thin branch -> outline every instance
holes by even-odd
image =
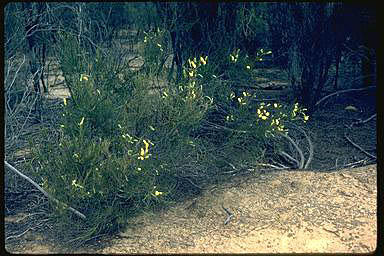
[[[287,153],[283,151],[281,151],[280,154],[282,155],[287,159],[295,163],[297,168],[301,168],[298,166],[300,166],[300,162],[296,159],[291,156]]]
[[[310,138],[304,130],[299,128],[302,133],[303,133],[306,138],[308,142],[309,148],[309,155],[307,161],[304,166],[304,169],[307,169],[313,158],[314,151],[314,147],[312,142]]]
[[[369,121],[377,116],[377,114],[374,114],[365,120],[360,120],[351,124],[351,126],[365,124],[363,123],[369,122]]]
[[[64,203],[61,202],[54,198],[50,195],[42,188],[35,182],[30,178],[19,171],[11,165],[6,161],[4,161],[5,165],[13,171],[15,172],[23,178],[27,180],[29,182],[34,186],[47,197],[51,199],[55,202],[59,204],[65,205],[68,209],[84,220],[86,219],[86,216],[80,212],[73,208],[68,206]]]
[[[361,147],[355,143],[347,136],[346,132],[345,131],[344,136],[347,140],[348,141],[354,146],[364,153],[368,156],[373,159],[377,159],[376,156],[374,156],[366,151]]]
[[[314,106],[314,107],[318,105],[322,102],[330,97],[335,96],[333,95],[338,95],[342,93],[354,91],[360,91],[370,89],[375,87],[377,86],[367,86],[369,87],[354,89],[349,89],[337,91],[326,96],[321,99],[317,102],[316,103]]]
[[[256,163],[256,165],[260,166],[271,167],[275,169],[280,169],[278,170],[286,169],[290,169],[290,167],[284,166],[280,164],[278,164],[282,166],[280,167],[275,165],[262,163]]]
[[[283,133],[280,134],[287,139],[295,148],[299,154],[300,156],[300,161],[299,168],[303,168],[304,166],[304,159],[305,159],[302,151],[298,146],[296,142],[291,138],[287,135]]]

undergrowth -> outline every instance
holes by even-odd
[[[167,87],[155,88],[148,82],[151,76],[159,76],[164,62],[164,41],[156,42],[161,34],[158,30],[156,36],[146,35],[144,59],[154,64],[139,71],[132,71],[127,64],[113,58],[113,54],[105,54],[99,51],[94,54],[81,47],[73,36],[63,33],[58,57],[72,97],[63,100],[63,110],[59,122],[55,128],[59,135],[48,143],[37,144],[33,153],[36,158],[34,166],[45,190],[55,198],[86,215],[85,221],[63,207],[52,202],[53,217],[56,221],[58,233],[63,237],[71,237],[73,241],[85,241],[100,234],[115,232],[126,223],[127,218],[144,210],[164,206],[203,187],[208,178],[217,175],[231,167],[264,161],[267,152],[276,150],[279,145],[273,138],[280,133],[288,133],[287,123],[307,120],[304,110],[297,105],[286,106],[279,103],[255,103],[255,92],[237,89],[225,81],[225,77],[245,81],[250,78],[254,63],[261,59],[252,60],[235,49],[219,63],[211,61],[209,56],[191,56],[184,64],[183,78],[179,83],[170,82]]]

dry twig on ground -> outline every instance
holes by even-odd
[[[34,181],[30,178],[19,171],[14,167],[11,165],[6,161],[4,161],[5,165],[10,169],[32,184],[34,186],[47,197],[51,199],[55,202],[59,204],[63,205],[66,207],[71,211],[84,220],[86,219],[86,216],[80,212],[75,209],[71,207],[70,207],[54,198],[50,195]]]

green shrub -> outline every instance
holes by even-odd
[[[253,93],[245,91],[234,92],[227,83],[223,83],[215,73],[218,69],[218,65],[210,63],[207,56],[191,57],[184,66],[184,78],[177,84],[173,84],[161,89],[155,89],[148,83],[149,75],[145,72],[134,72],[121,68],[113,58],[96,51],[96,55],[91,58],[89,54],[65,56],[61,54],[61,63],[66,80],[71,82],[72,99],[64,99],[63,113],[56,128],[60,134],[54,142],[40,144],[35,151],[39,168],[39,175],[43,181],[43,186],[52,196],[83,213],[87,218],[86,222],[79,221],[71,214],[61,207],[55,205],[58,226],[62,231],[69,230],[82,241],[103,232],[114,232],[130,216],[142,210],[161,205],[180,197],[180,179],[191,174],[197,177],[206,177],[212,174],[221,172],[231,163],[242,164],[254,161],[262,161],[269,142],[268,137],[280,132],[285,132],[284,124],[299,116],[306,117],[296,104],[291,110],[277,103],[269,104],[253,104]],[[241,66],[247,73],[246,59],[234,63]],[[62,52],[71,51],[65,47],[79,47],[66,41]],[[77,223],[75,228],[70,226],[73,222]],[[82,53],[81,48],[75,51]]]

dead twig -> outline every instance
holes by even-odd
[[[279,166],[270,164],[260,163],[255,164],[259,166],[272,167],[274,169],[289,169],[289,167],[283,165],[278,163],[278,165],[281,165]]]
[[[347,131],[345,131],[344,134],[345,139],[349,142],[355,147],[368,156],[373,159],[377,159],[377,157],[369,153],[360,146],[351,140],[347,135]],[[350,125],[345,125],[345,127],[349,130],[351,130],[353,126],[363,124],[373,119],[378,114],[374,114],[365,120],[360,120],[357,122],[355,122]]]
[[[291,155],[290,155],[284,151],[281,151],[280,154],[281,155],[286,159],[292,163],[294,163],[294,167],[292,168],[307,169],[313,158],[314,150],[314,146],[310,138],[304,130],[299,127],[296,127],[297,130],[304,134],[305,137],[307,141],[309,147],[308,152],[309,150],[309,154],[307,160],[306,160],[302,149],[301,149],[296,141],[286,134],[282,133],[280,133],[281,136],[285,138],[289,141],[291,146],[293,146],[296,151],[297,151],[299,155],[299,159],[297,159]]]
[[[11,165],[6,161],[4,161],[5,165],[10,169],[32,184],[34,186],[47,197],[51,199],[55,202],[59,204],[63,205],[82,219],[86,220],[86,216],[80,212],[73,208],[66,205],[65,203],[61,202],[54,198],[50,195],[42,188],[35,182],[30,178],[19,171],[14,167]]]
[[[19,238],[25,234],[29,231],[32,230],[32,227],[27,228],[25,231],[24,231],[21,233],[17,235],[12,235],[5,238],[5,242],[6,241],[10,239],[14,239]]]
[[[291,156],[287,153],[283,151],[281,151],[280,154],[286,158],[288,160],[296,164],[297,168],[298,167],[300,166],[300,162],[296,159]]]
[[[303,129],[299,128],[299,130],[303,133],[307,140],[309,147],[309,155],[307,161],[304,166],[304,169],[307,169],[313,158],[314,151],[314,147],[312,142],[310,138],[307,134]]]
[[[358,121],[351,124],[350,127],[357,125],[361,125],[368,122],[377,116],[376,112],[375,114],[371,115],[370,117],[365,120],[358,120]]]
[[[229,222],[234,216],[231,212],[222,205],[221,205],[223,210],[227,213],[228,217],[227,218],[224,222],[224,225],[228,224]]]
[[[297,160],[295,159],[297,163],[300,163],[296,167],[301,169],[304,168],[304,162],[305,160],[304,155],[302,151],[297,144],[292,138],[287,135],[283,133],[280,134],[289,141],[294,147],[299,154],[300,158],[300,160]],[[292,157],[291,157],[292,159],[294,158]]]
[[[371,163],[375,160],[370,159],[372,160],[367,159],[363,159],[358,161],[346,164],[344,162],[344,164],[340,166],[336,166],[328,169],[326,170],[329,171],[338,170],[348,168],[354,168],[360,166],[366,165]]]
[[[352,141],[347,135],[346,130],[344,133],[344,136],[348,142],[350,142],[353,146],[357,148],[361,151],[368,156],[373,159],[376,159],[376,156],[374,156],[366,151],[361,147],[357,144]]]
[[[316,103],[314,106],[315,107],[325,100],[335,95],[337,95],[348,92],[355,91],[360,91],[370,89],[375,87],[377,86],[367,86],[369,87],[354,89],[349,89],[337,91],[326,96],[321,99],[317,102]]]

